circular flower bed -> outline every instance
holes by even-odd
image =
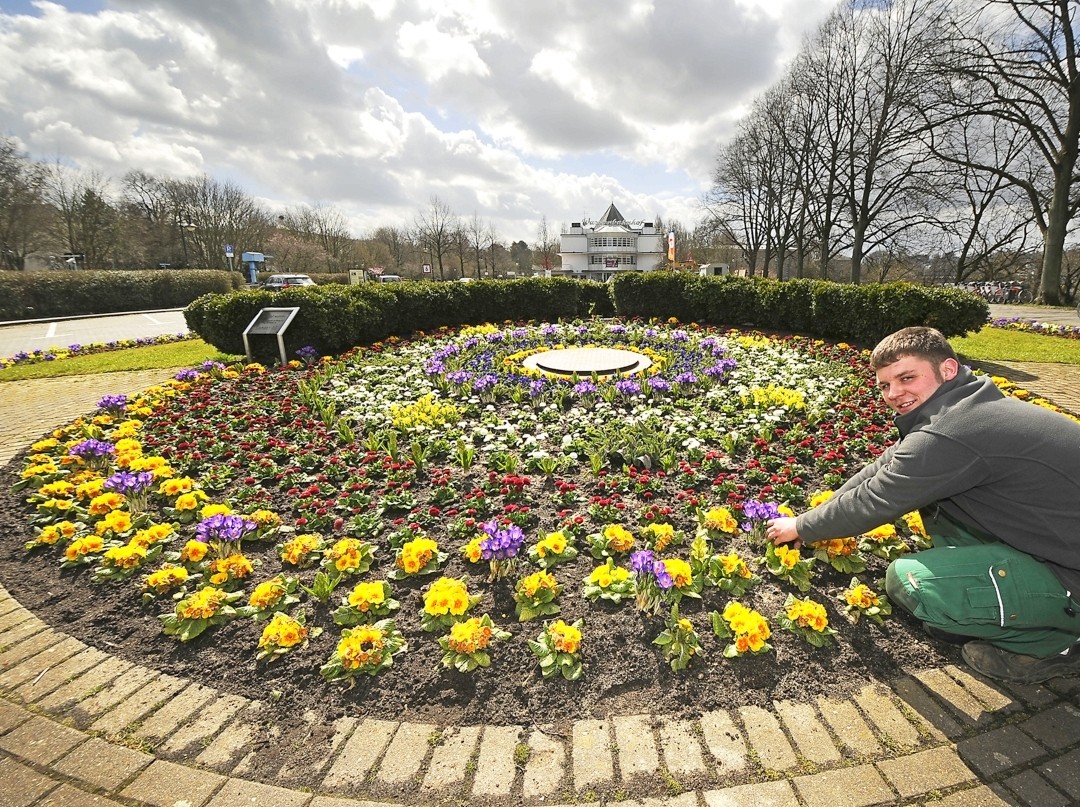
[[[18,470],[17,491],[33,535],[5,546],[4,581],[28,606],[42,608],[78,637],[163,669],[300,710],[418,715],[442,721],[536,722],[629,711],[687,712],[840,692],[948,657],[919,638],[915,621],[893,614],[880,585],[886,562],[923,541],[918,514],[802,552],[766,544],[763,524],[778,513],[811,507],[893,440],[891,418],[873,387],[862,351],[817,340],[657,323],[592,322],[470,327],[360,348],[348,355],[274,370],[208,364],[134,398],[106,396],[95,413],[36,443]],[[652,362],[639,376],[555,378],[527,367],[525,358],[564,347],[597,347],[640,352]]]

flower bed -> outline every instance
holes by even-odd
[[[28,606],[48,609],[76,635],[150,664],[256,697],[323,711],[423,715],[433,720],[538,721],[625,710],[684,712],[830,693],[948,658],[920,638],[914,621],[892,613],[880,585],[886,562],[922,540],[917,516],[799,553],[765,544],[762,525],[774,513],[811,506],[887,446],[895,433],[859,350],[817,340],[661,324],[594,322],[466,328],[358,349],[348,356],[273,370],[208,364],[137,397],[107,396],[94,414],[36,443],[19,470],[18,492],[33,535],[5,546],[4,580]],[[527,370],[522,360],[541,351],[587,344],[646,352],[654,363],[641,377],[553,379]]]
[[[1080,326],[1069,326],[1061,324],[1046,323],[1031,319],[1024,319],[1017,317],[992,319],[988,324],[995,328],[1073,339],[1080,339]]]
[[[194,335],[187,333],[178,333],[132,339],[115,340],[103,343],[99,342],[85,345],[75,343],[62,348],[57,346],[29,351],[21,351],[9,357],[0,357],[0,371],[9,367],[43,363],[78,356],[83,356],[131,348],[173,343],[195,339]]]

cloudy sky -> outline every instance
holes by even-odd
[[[436,196],[462,217],[493,221],[502,240],[534,241],[541,216],[555,231],[572,220],[598,217],[612,200],[628,219],[663,218],[694,226],[718,148],[753,97],[777,78],[805,35],[816,28],[837,0],[214,0],[0,0],[0,134],[13,137],[36,159],[64,162],[118,179],[134,167],[159,176],[207,175],[234,182],[275,211],[302,204],[332,205],[344,213],[360,236],[380,225],[406,226]]]

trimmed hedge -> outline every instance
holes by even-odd
[[[911,325],[930,325],[953,337],[981,329],[990,313],[983,299],[956,289],[923,287],[905,283],[852,285],[805,279],[788,281],[734,277],[710,278],[660,272],[623,274],[607,284],[561,278],[539,278],[465,283],[429,282],[288,288],[280,292],[253,290],[203,296],[184,311],[189,328],[224,353],[244,353],[242,333],[262,307],[298,307],[300,311],[284,335],[288,355],[309,344],[323,354],[336,354],[355,346],[445,326],[535,319],[553,321],[593,315],[669,319],[734,327],[756,327],[831,338],[869,347],[894,330]],[[252,354],[261,360],[274,360],[278,355],[275,337],[251,337]]]
[[[209,293],[224,293],[243,286],[243,276],[235,272],[200,270],[76,271],[0,272],[0,320],[15,320],[54,317],[102,314],[138,310],[177,308],[186,306],[199,297]]]
[[[277,292],[256,289],[202,296],[185,309],[187,327],[223,353],[244,354],[243,332],[262,307],[296,307],[300,309],[283,336],[288,359],[301,347],[312,346],[322,354],[337,354],[355,346],[442,327],[476,323],[540,319],[557,320],[597,314],[608,315],[614,312],[608,285],[562,278],[532,278],[512,280],[475,281],[470,283],[439,282],[373,283],[290,288]],[[249,336],[253,357],[265,361],[279,357],[275,336]]]

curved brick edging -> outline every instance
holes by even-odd
[[[830,699],[710,712],[691,722],[641,714],[575,722],[565,737],[545,727],[456,727],[372,719],[339,718],[319,746],[317,794],[294,789],[296,770],[260,772],[260,749],[273,742],[296,743],[299,738],[276,736],[267,706],[109,656],[45,625],[0,587],[0,771],[3,805],[84,805],[137,804],[221,807],[252,803],[290,807],[356,807],[384,803],[587,804],[619,798],[631,783],[662,794],[694,782],[697,789],[644,802],[659,805],[726,807],[859,807],[872,804],[1027,805],[1049,807],[1080,802],[1080,679],[1058,679],[1045,686],[1001,687],[952,666],[866,687],[852,700]],[[6,462],[49,428],[89,411],[101,394],[138,391],[171,375],[167,370],[0,385],[0,461]],[[1072,411],[1080,411],[1080,388],[1062,385],[1071,398],[1044,393]],[[1040,371],[1071,377],[1075,369],[1039,364]]]

